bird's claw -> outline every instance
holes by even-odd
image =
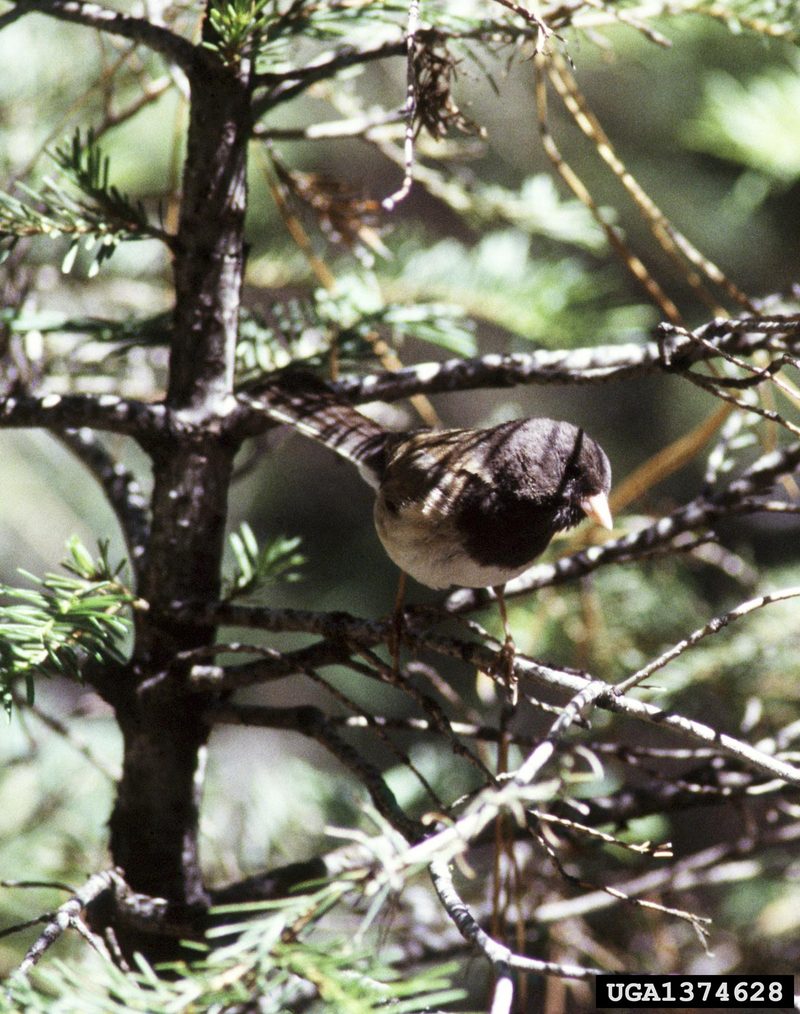
[[[512,707],[516,707],[518,700],[518,686],[519,682],[515,670],[516,646],[512,636],[508,634],[498,654],[498,669],[505,685],[506,692]]]

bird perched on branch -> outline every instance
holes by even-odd
[[[570,423],[543,418],[526,418],[477,429],[426,429],[396,433],[367,418],[311,374],[286,373],[259,391],[258,404],[269,416],[318,441],[356,465],[364,479],[376,490],[373,522],[388,556],[405,572],[429,588],[493,586],[500,603],[508,643],[510,639],[502,593],[504,584],[526,570],[557,533],[573,527],[587,516],[609,530],[613,526],[608,499],[612,473],[606,453],[582,429]]]

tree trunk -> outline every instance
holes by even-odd
[[[238,446],[221,433],[227,399],[232,397],[234,358],[244,261],[244,223],[247,199],[246,172],[252,78],[249,60],[228,67],[211,54],[199,60],[194,74],[180,222],[174,247],[176,302],[167,400],[169,439],[152,448],[154,485],[151,506],[151,529],[145,557],[139,562],[140,594],[149,607],[138,615],[134,653],[126,678],[103,690],[115,708],[124,739],[123,773],[110,822],[112,856],[133,890],[166,899],[174,913],[196,923],[208,904],[199,861],[197,840],[201,786],[199,757],[210,730],[203,714],[206,698],[192,692],[188,681],[192,662],[186,655],[214,643],[214,628],[176,624],[169,611],[176,601],[210,602],[218,598],[232,462]],[[153,946],[143,947],[139,935],[125,932],[122,949],[142,948],[153,959]],[[163,957],[166,949],[158,944],[156,957]]]

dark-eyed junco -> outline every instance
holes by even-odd
[[[287,373],[259,389],[258,404],[272,417],[319,441],[357,465],[364,479],[377,490],[373,520],[388,557],[420,583],[432,588],[501,586],[527,569],[556,533],[577,525],[586,515],[610,530],[612,522],[608,499],[612,472],[606,454],[581,428],[566,422],[530,417],[485,428],[390,432],[343,401],[314,376]]]

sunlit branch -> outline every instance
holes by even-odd
[[[172,429],[181,429],[180,425],[161,404],[152,404],[113,395],[66,394],[47,394],[42,396],[13,395],[0,399],[0,428],[37,427],[57,432],[84,427],[129,435],[142,442],[167,434]]]

